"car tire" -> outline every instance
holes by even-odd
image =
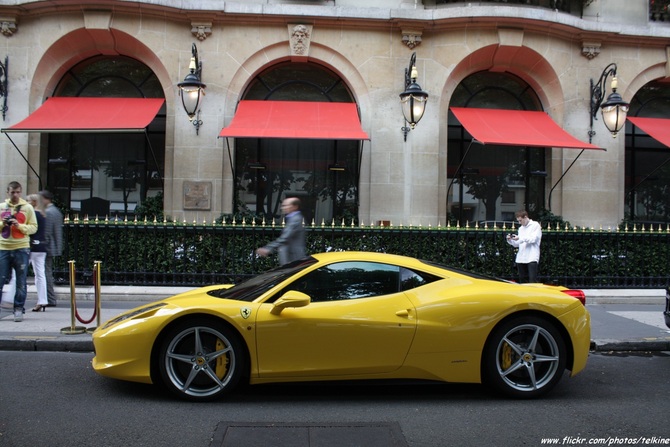
[[[164,338],[159,348],[158,365],[163,385],[171,392],[181,398],[192,401],[212,401],[233,390],[242,376],[246,366],[246,357],[238,335],[232,330],[221,323],[212,321],[187,320],[170,329]]]
[[[483,353],[482,364],[482,377],[485,384],[508,396],[518,398],[535,398],[547,393],[561,380],[565,370],[567,353],[564,340],[554,324],[543,318],[535,316],[519,316],[506,321],[494,329],[489,338]]]

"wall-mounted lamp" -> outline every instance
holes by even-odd
[[[426,102],[428,98],[428,93],[422,91],[421,87],[415,82],[418,75],[416,67],[416,51],[411,55],[409,67],[405,71],[405,91],[399,95],[403,114],[405,121],[409,126],[405,125],[401,129],[403,133],[405,142],[410,130],[414,129],[416,125],[422,117],[425,111]]]
[[[618,85],[616,75],[617,66],[614,62],[606,67],[602,73],[598,82],[594,85],[593,79],[590,80],[591,92],[591,104],[590,111],[591,117],[589,135],[589,142],[591,142],[593,136],[596,132],[593,129],[593,122],[597,117],[597,112],[600,107],[604,124],[611,133],[614,138],[624,126],[630,105],[629,103],[624,102],[620,94],[616,92]],[[611,75],[612,77],[611,86],[612,92],[604,103],[603,100],[606,90],[606,79]]]
[[[180,91],[183,106],[190,120],[196,129],[196,134],[199,134],[199,128],[202,124],[202,120],[199,119],[199,110],[200,104],[206,85],[201,82],[202,63],[198,59],[197,48],[194,42],[192,46],[192,55],[189,67],[190,73],[186,75],[183,82],[177,83]]]
[[[0,62],[0,96],[3,97],[3,103],[1,109],[3,120],[4,122],[8,108],[7,104],[8,92],[8,56],[6,56],[4,63]]]

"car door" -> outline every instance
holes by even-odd
[[[300,278],[282,289],[273,299],[277,299],[289,291],[298,291],[310,296],[311,302],[303,307],[286,307],[277,313],[273,303],[267,302],[260,307],[257,316],[257,350],[260,378],[330,376],[382,373],[392,371],[402,365],[412,342],[416,328],[415,311],[409,299],[400,291],[398,266],[371,262],[338,262],[315,270]]]

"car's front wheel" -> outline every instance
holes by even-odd
[[[245,366],[245,358],[239,337],[231,330],[218,322],[189,320],[180,324],[169,331],[161,344],[158,357],[160,374],[164,385],[172,392],[182,398],[193,401],[206,401],[213,400],[230,391],[239,381]]]
[[[539,396],[549,391],[560,381],[566,366],[566,349],[564,340],[554,324],[542,318],[531,316],[521,316],[510,320],[497,327],[491,334],[483,354],[482,375],[486,384],[509,396],[530,398]]]

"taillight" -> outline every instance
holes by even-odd
[[[566,290],[562,290],[562,292],[567,294],[577,299],[584,305],[586,304],[586,297],[583,291],[582,290],[572,289],[568,289]]]

